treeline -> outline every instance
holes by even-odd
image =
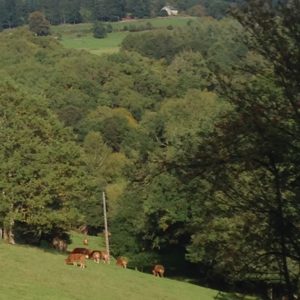
[[[230,4],[239,1],[235,0],[216,0],[212,1],[204,0],[190,0],[186,1],[176,0],[171,1],[159,0],[92,0],[0,0],[0,29],[10,28],[27,24],[29,14],[35,11],[41,11],[52,25],[66,23],[71,23],[92,22],[97,20],[106,21],[117,21],[126,16],[141,18],[159,16],[161,12],[162,7],[169,3],[175,6],[181,13],[186,12],[193,15],[209,15],[219,18],[225,15]]]
[[[0,33],[0,200],[0,223],[8,240],[27,243],[42,244],[56,236],[64,236],[69,229],[86,225],[90,233],[99,233],[103,228],[101,194],[104,189],[107,194],[113,255],[128,256],[131,267],[147,268],[156,260],[168,266],[168,274],[194,276],[203,283],[218,287],[253,286],[276,286],[291,297],[298,292],[300,252],[299,220],[300,153],[299,94],[299,6],[295,0],[277,10],[259,1],[251,1],[246,10],[233,11],[234,20],[230,18],[219,20],[204,18],[183,28],[135,33],[124,40],[120,53],[98,57],[83,51],[65,50],[54,37],[35,36],[25,28]]]

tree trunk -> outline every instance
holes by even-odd
[[[287,239],[286,224],[283,207],[283,203],[281,187],[281,182],[279,173],[277,168],[274,162],[271,158],[273,168],[273,172],[275,181],[276,196],[277,208],[277,214],[279,226],[278,225],[279,231],[279,243],[281,250],[281,255],[279,258],[281,262],[280,268],[284,278],[288,299],[293,299],[293,289],[290,276],[290,272],[288,267],[287,256],[288,258]]]
[[[3,239],[8,243],[14,245],[15,243],[13,231],[13,223],[10,223],[12,224],[8,227],[4,227],[3,232]]]

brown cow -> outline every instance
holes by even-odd
[[[109,254],[105,251],[101,251],[101,259],[104,263],[108,263],[109,264],[110,263]]]
[[[123,257],[118,257],[116,263],[116,265],[121,266],[119,267],[127,268],[128,261],[127,258]]]
[[[83,254],[87,257],[85,258],[89,258],[91,252],[92,251],[86,248],[76,248],[74,249],[73,249],[71,253]]]
[[[164,277],[164,274],[165,270],[164,266],[160,265],[155,265],[152,271],[153,275],[156,276],[160,277]]]
[[[83,254],[77,253],[70,253],[66,260],[65,261],[66,264],[73,264],[75,266],[79,265],[82,269],[86,267],[85,262],[85,258],[87,257]]]
[[[90,259],[92,259],[97,263],[99,263],[101,258],[101,251],[95,250],[91,252],[89,256]]]
[[[61,239],[58,237],[54,237],[52,241],[52,246],[56,249],[60,251],[61,251],[65,252],[67,249],[67,242],[65,240]]]

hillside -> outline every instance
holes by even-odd
[[[191,300],[195,299],[208,300],[216,299],[217,292],[216,291],[173,280],[156,278],[151,275],[132,270],[125,270],[118,267],[113,264],[110,265],[98,264],[89,261],[85,270],[64,264],[65,254],[61,254],[48,250],[17,245],[13,246],[2,243],[0,245],[0,260],[1,272],[0,291],[1,289],[0,299],[7,300],[17,299],[20,300],[38,300],[42,299],[51,300],[88,299],[92,300],[101,299],[103,300],[108,299],[145,299],[162,299],[166,300],[187,299]],[[91,242],[94,246],[97,238]],[[73,245],[76,246],[76,239]]]
[[[51,24],[69,23],[60,19],[49,23],[41,13],[33,14],[27,26],[24,22],[7,24],[0,36],[0,227],[7,244],[44,246],[45,242],[83,226],[92,234],[103,232],[104,224],[102,198],[107,199],[107,213],[113,256],[128,256],[130,269],[144,272],[145,280],[135,278],[139,273],[121,272],[119,277],[113,273],[113,267],[91,265],[80,273],[63,264],[63,256],[35,249],[3,246],[0,262],[5,278],[1,279],[5,288],[0,297],[18,299],[27,292],[39,299],[48,298],[37,291],[56,290],[55,299],[104,296],[115,299],[133,294],[135,298],[161,298],[201,299],[201,291],[195,286],[186,289],[174,282],[166,286],[163,280],[152,282],[151,269],[158,262],[166,266],[166,277],[223,291],[233,291],[267,297],[275,299],[300,299],[299,263],[300,259],[300,208],[299,204],[300,160],[300,38],[299,0],[284,1],[279,7],[277,1],[249,0],[244,7],[236,6],[227,18],[200,17],[194,21],[185,19],[182,26],[166,23],[164,27],[146,19],[112,24],[106,23],[107,38],[95,40],[90,32],[91,20],[104,20],[104,16],[94,15],[78,25],[59,25],[55,28],[61,31],[48,36]],[[103,286],[116,286],[120,295],[95,293]],[[95,23],[96,36],[101,37],[101,25]],[[93,249],[104,246],[95,238]],[[97,272],[115,280],[106,282]],[[92,277],[95,287],[89,287]],[[71,247],[77,246],[75,238]]]

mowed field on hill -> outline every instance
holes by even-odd
[[[194,17],[177,17],[170,17],[146,19],[132,20],[111,23],[113,30],[113,32],[108,34],[106,38],[100,39],[94,38],[92,32],[92,23],[73,24],[75,25],[68,24],[64,24],[51,27],[52,33],[58,35],[63,46],[67,48],[79,49],[83,49],[95,54],[100,55],[106,53],[110,54],[118,51],[123,40],[128,34],[135,34],[128,31],[123,31],[124,27],[129,27],[133,25],[137,27],[144,26],[148,23],[152,24],[153,30],[170,26],[174,28],[187,25],[188,22],[197,19]]]
[[[200,287],[195,285],[165,278],[157,278],[152,275],[129,269],[123,269],[115,265],[114,260],[109,266],[103,263],[97,264],[90,260],[87,263],[87,268],[83,270],[78,267],[67,265],[63,262],[68,254],[62,254],[49,249],[44,249],[26,246],[16,245],[8,245],[0,241],[0,266],[1,270],[0,289],[0,300],[75,300],[87,299],[92,300],[116,300],[120,299],[133,300],[161,299],[168,300],[195,300],[231,299],[233,298],[219,298],[217,291]],[[104,249],[103,244],[103,239],[100,237],[90,237],[88,247],[92,249]],[[76,247],[83,247],[81,237],[77,235],[68,249]]]

